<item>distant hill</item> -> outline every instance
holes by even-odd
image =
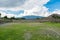
[[[46,20],[48,21],[55,22],[60,22],[60,15],[58,14],[53,14],[41,20],[47,21]]]
[[[60,19],[60,14],[53,14],[49,16],[47,17],[49,18],[56,18]]]

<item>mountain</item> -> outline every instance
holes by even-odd
[[[29,19],[33,19],[40,18],[44,18],[41,16],[36,16],[32,15],[30,16],[24,16],[21,18]]]

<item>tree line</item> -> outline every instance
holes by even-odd
[[[0,20],[1,18],[6,19],[15,19],[13,20],[17,19],[15,20],[22,19],[26,19],[24,18],[15,18],[14,16],[9,18],[7,16],[1,17],[1,12],[0,15]]]
[[[53,18],[50,18],[50,20],[47,21],[51,22],[49,21],[54,22],[60,22],[60,15],[54,14],[52,15],[50,15],[49,17],[40,18],[36,18],[36,20],[40,20],[40,22],[44,20],[46,21],[47,19],[44,18],[48,18],[49,19],[50,16]],[[1,16],[1,12],[0,14],[0,20],[1,18],[0,23],[2,21],[6,22],[4,21],[10,22],[8,21],[19,20],[25,20],[27,18],[22,18],[24,17],[20,18],[15,18],[14,16],[10,18],[9,18],[6,16],[5,15],[2,19]]]

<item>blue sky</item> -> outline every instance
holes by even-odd
[[[17,15],[19,16],[17,17],[24,16],[28,15],[26,16],[31,15],[43,16],[47,16],[51,14],[48,12],[52,12],[56,10],[60,10],[60,0],[0,0],[0,12],[2,12],[2,17],[4,12],[5,15],[8,14],[7,16],[10,15],[9,18],[11,15],[9,14],[13,14],[14,15],[12,16]]]
[[[60,11],[60,0],[51,0],[45,5],[48,9],[49,7],[49,11],[53,11],[57,9],[59,9]]]

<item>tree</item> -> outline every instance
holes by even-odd
[[[21,18],[19,19],[25,20],[25,18]]]
[[[42,18],[36,18],[38,20]]]
[[[1,17],[1,12],[0,14],[0,19]]]
[[[15,19],[15,17],[11,17],[10,19]]]
[[[6,16],[4,16],[4,19],[8,19],[8,17]]]

